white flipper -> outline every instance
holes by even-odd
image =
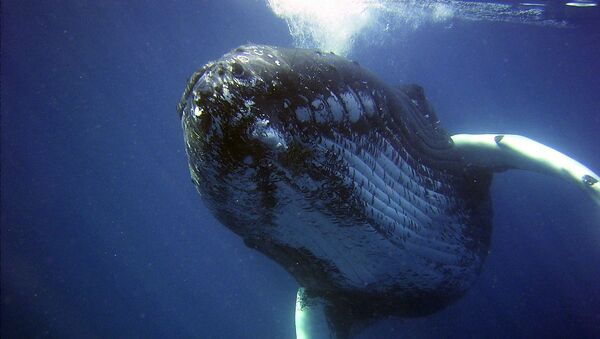
[[[305,293],[304,289],[300,288],[297,293],[295,318],[296,336],[297,339],[332,339],[337,338],[334,330],[332,324],[329,323],[326,313],[327,301],[322,298],[309,298]]]
[[[457,150],[461,152],[466,164],[498,171],[513,168],[534,171],[560,177],[576,184],[585,191],[589,193],[595,202],[600,206],[600,177],[584,165],[562,153],[528,138],[516,135],[486,134],[473,135],[467,134],[459,134],[451,137]]]

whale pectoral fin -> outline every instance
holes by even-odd
[[[360,319],[353,315],[352,306],[337,304],[326,298],[317,294],[309,292],[303,288],[299,288],[297,294],[295,316],[296,339],[341,339],[353,336],[365,328],[369,321],[365,319]]]
[[[330,338],[336,338],[335,331],[332,324],[329,321],[326,314],[327,301],[322,298],[309,298],[306,294],[304,288],[300,288],[297,293],[296,304],[295,317],[296,339],[303,339]]]
[[[545,145],[525,137],[516,135],[490,134],[480,134],[476,135],[466,134],[459,134],[451,137],[455,148],[460,154],[466,165],[484,168],[494,171],[502,171],[508,169],[520,169],[534,171],[560,177],[575,184],[590,194],[593,200],[600,206],[600,177],[584,165],[564,154]]]

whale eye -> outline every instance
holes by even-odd
[[[244,69],[239,63],[235,62],[231,65],[232,69],[232,73],[234,77],[239,78],[243,77],[244,75]]]

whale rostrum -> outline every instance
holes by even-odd
[[[374,319],[387,316],[423,316],[441,309],[461,297],[478,276],[490,245],[492,212],[489,188],[494,172],[517,168],[555,175],[576,183],[600,204],[599,176],[568,156],[527,138],[509,134],[456,135],[451,137],[442,127],[422,88],[416,85],[389,86],[357,63],[336,55],[315,50],[283,48],[260,45],[245,45],[202,67],[190,78],[177,109],[181,117],[191,177],[205,204],[221,223],[243,238],[246,245],[261,252],[283,266],[299,283],[296,307],[296,333],[298,338],[350,337]]]

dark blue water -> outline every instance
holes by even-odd
[[[282,268],[250,249],[214,219],[202,205],[189,178],[180,125],[174,109],[188,77],[195,69],[240,44],[251,42],[292,46],[286,24],[274,16],[262,1],[225,1],[119,2],[98,1],[3,1],[1,52],[1,337],[6,338],[38,337],[59,338],[294,338],[294,306],[297,284]],[[596,171],[600,171],[600,24],[589,20],[577,28],[561,29],[504,23],[464,22],[425,26],[384,43],[359,45],[350,55],[392,83],[416,82],[422,84],[449,132],[507,132],[531,136],[574,157]],[[493,245],[483,273],[466,297],[447,309],[427,318],[383,320],[362,333],[363,338],[600,337],[600,211],[584,193],[560,180],[528,173],[512,172],[497,175],[492,188],[495,209]]]

